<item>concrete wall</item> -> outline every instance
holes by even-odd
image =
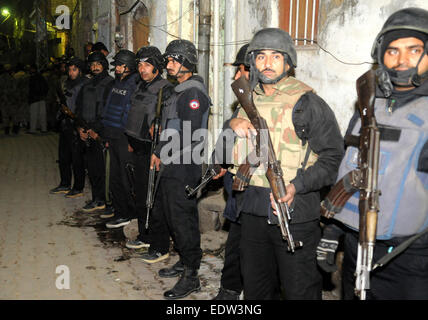
[[[335,113],[342,131],[344,132],[353,113],[357,98],[355,87],[355,81],[362,74],[371,68],[371,65],[363,62],[372,62],[370,53],[374,40],[387,18],[397,10],[408,7],[420,7],[428,10],[428,2],[424,0],[403,0],[399,1],[389,0],[379,0],[375,1],[365,0],[322,0],[320,7],[320,18],[318,40],[321,46],[343,62],[356,63],[356,65],[345,64],[338,61],[329,54],[317,47],[310,49],[298,49],[298,67],[296,71],[296,77],[311,85],[326,102],[331,106]]]

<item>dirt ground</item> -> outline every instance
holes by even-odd
[[[136,228],[135,220],[124,233],[122,229],[109,230],[104,227],[104,222],[96,213],[88,214],[79,210],[89,198],[90,190],[86,183],[84,198],[68,199],[61,195],[50,195],[49,190],[59,184],[59,173],[56,161],[57,157],[58,135],[53,133],[34,135],[21,133],[17,136],[5,136],[1,133],[0,138],[0,254],[0,299],[18,300],[22,299],[85,300],[127,299],[134,300],[163,300],[163,292],[171,288],[178,279],[167,279],[158,277],[157,273],[159,269],[174,264],[179,258],[174,253],[165,261],[150,266],[140,259],[141,251],[129,250],[124,246],[126,239],[125,234],[132,234],[132,228]],[[224,245],[227,235],[226,231],[206,231],[202,236],[202,244],[204,253],[200,270],[202,290],[187,297],[190,300],[210,300],[216,295],[220,284],[220,279],[224,256]],[[337,288],[337,277],[333,276],[333,282],[327,279],[322,299],[331,300],[338,300],[340,292]]]

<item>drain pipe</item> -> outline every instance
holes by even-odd
[[[223,99],[224,103],[223,116],[222,122],[229,119],[233,115],[232,105],[236,99],[234,94],[231,88],[231,84],[235,73],[235,67],[231,65],[234,61],[236,53],[238,49],[237,45],[231,44],[236,42],[236,16],[237,0],[229,0],[225,7],[224,30],[224,94]]]
[[[198,38],[198,74],[204,79],[206,87],[209,88],[209,69],[210,47],[210,39],[211,17],[211,0],[199,0],[199,15]]]
[[[213,15],[214,19],[213,28],[213,40],[214,44],[213,51],[213,129],[212,133],[214,146],[217,138],[215,133],[219,128],[219,118],[221,117],[220,113],[219,102],[219,77],[220,73],[219,62],[219,46],[220,40],[219,36],[220,22],[220,5],[219,0],[214,0],[214,6]]]

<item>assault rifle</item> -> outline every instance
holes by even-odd
[[[85,133],[90,129],[89,125],[88,124],[84,119],[79,117],[74,113],[71,110],[67,105],[65,96],[59,88],[57,91],[57,95],[59,99],[60,103],[60,111],[71,119],[75,121],[78,126],[82,127]],[[91,138],[89,135],[88,138],[85,142],[86,146],[89,146]],[[96,140],[96,141],[101,143],[101,139],[99,135]]]
[[[328,218],[330,218],[341,211],[343,207],[349,199],[356,191],[360,191],[359,202],[359,236],[356,269],[356,276],[355,293],[361,300],[365,300],[366,296],[366,290],[370,289],[370,275],[373,265],[373,256],[374,246],[376,239],[377,217],[379,209],[378,169],[379,164],[380,140],[380,133],[376,121],[374,110],[376,79],[374,70],[370,70],[360,77],[356,82],[358,97],[358,104],[361,121],[361,132],[359,137],[353,136],[345,137],[346,143],[359,148],[358,161],[358,168],[350,172],[335,184],[321,205],[321,214]]]
[[[161,124],[161,117],[162,95],[162,87],[159,91],[155,116],[153,123],[153,134],[151,144],[151,148],[150,157],[152,156],[159,141],[160,128]],[[146,219],[145,228],[148,229],[149,225],[149,217],[151,209],[153,208],[155,191],[156,168],[155,166],[149,170],[148,189],[146,199]]]
[[[289,223],[291,220],[291,211],[287,203],[277,201],[287,195],[286,188],[283,178],[283,175],[280,162],[276,157],[266,120],[260,116],[253,101],[252,92],[249,81],[242,77],[232,83],[232,88],[240,103],[257,132],[256,141],[256,152],[258,157],[262,152],[262,157],[264,164],[267,168],[266,175],[270,185],[274,199],[275,207],[278,217],[279,225],[283,239],[287,241],[289,251],[294,252],[296,248],[303,247],[303,242],[294,240],[289,229]],[[252,164],[247,156],[246,162],[240,166],[236,174],[233,186],[233,190],[243,191],[249,183],[254,170],[259,167],[260,163]],[[267,158],[264,156],[263,151],[267,151]]]
[[[218,164],[210,164],[207,169],[201,181],[197,186],[193,188],[188,185],[185,186],[185,191],[188,198],[190,198],[194,196],[199,190],[203,188],[217,175],[221,172],[221,166]]]

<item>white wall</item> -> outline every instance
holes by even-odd
[[[396,11],[408,7],[420,7],[428,10],[428,1],[424,0],[375,0],[347,0],[343,1],[331,0],[321,0],[320,17],[319,44],[342,61],[355,63],[372,62],[370,53],[375,38],[389,16]],[[317,48],[313,50],[298,50],[298,67],[296,71],[296,77],[313,87],[317,92],[331,107],[335,113],[343,134],[354,111],[357,99],[355,84],[356,79],[370,68],[371,64],[355,65],[349,65],[341,63],[325,52]]]

